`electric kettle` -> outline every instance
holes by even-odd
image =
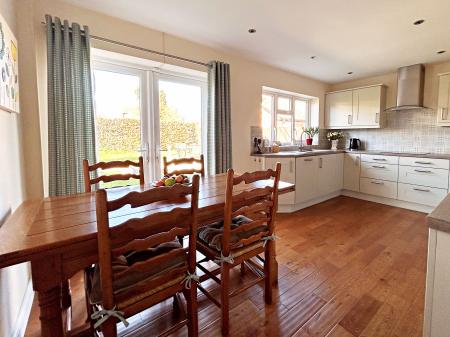
[[[359,150],[361,146],[361,141],[357,138],[350,138],[349,143],[349,149],[352,150]]]

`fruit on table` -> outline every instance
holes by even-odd
[[[182,183],[184,180],[185,179],[183,175],[180,175],[175,178],[176,183]]]
[[[180,174],[182,175],[174,175],[172,176],[166,175],[159,180],[154,183],[154,185],[158,187],[167,186],[172,186],[175,184],[189,184],[190,182],[188,177],[187,176]]]
[[[171,177],[173,178],[170,178],[166,179],[164,183],[166,187],[167,186],[173,186],[176,182],[175,178]]]

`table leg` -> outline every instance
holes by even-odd
[[[61,288],[62,287],[58,286],[51,289],[44,291],[38,291],[38,298],[40,310],[41,332],[41,336],[46,337],[60,337],[64,336],[63,329],[62,313],[61,304]]]
[[[61,307],[63,311],[63,318],[64,318],[63,322],[64,330],[66,331],[71,330],[72,314],[72,305],[71,294],[70,281],[66,280],[62,282],[61,289]]]
[[[267,243],[269,246],[269,254],[271,261],[272,266],[271,271],[271,282],[273,286],[277,286],[278,284],[278,263],[276,259],[276,252],[275,241],[268,241]]]

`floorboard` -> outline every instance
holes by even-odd
[[[425,214],[347,197],[339,197],[291,214],[280,214],[277,220],[277,253],[280,271],[278,288],[274,289],[273,304],[269,306],[264,303],[262,283],[244,291],[230,301],[231,336],[319,336],[323,337],[390,336],[422,336],[422,330],[428,230],[426,225]],[[132,318],[130,328],[120,328],[122,336],[155,336],[180,318],[172,310],[172,301],[168,300]],[[199,293],[199,320],[200,336],[220,336],[220,311],[203,295]],[[78,274],[71,281],[73,290],[74,326],[85,320],[82,275]],[[37,303],[34,303],[25,337],[36,337],[40,335]],[[247,273],[242,281],[238,267],[232,274],[232,285],[237,286],[252,278],[251,273]],[[218,298],[220,293],[217,284],[210,282],[205,286]],[[186,336],[188,331],[184,328],[176,332],[173,336]]]

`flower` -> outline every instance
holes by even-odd
[[[327,134],[327,138],[329,141],[342,139],[344,136],[342,132],[340,131],[329,131]]]
[[[306,127],[308,128],[303,128],[303,132],[307,134],[310,137],[308,138],[313,138],[315,135],[319,133],[319,127]]]

